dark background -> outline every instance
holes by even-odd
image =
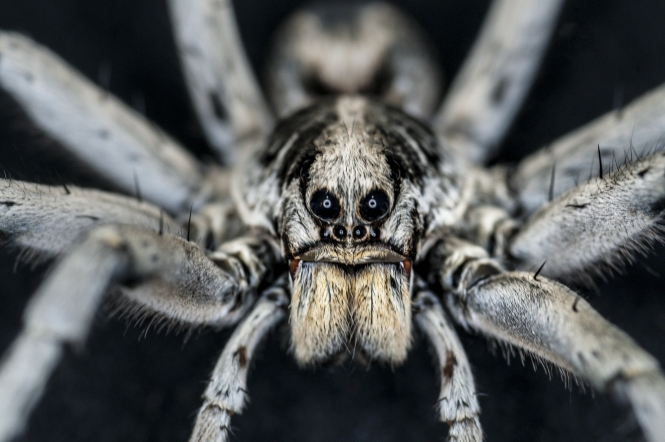
[[[138,327],[100,312],[85,349],[68,355],[54,375],[22,441],[187,441],[206,379],[229,334],[205,332],[184,342],[183,336],[158,334]],[[408,362],[400,369],[351,367],[300,371],[285,351],[284,329],[270,337],[250,376],[249,391],[252,400],[245,413],[234,418],[235,441],[442,441],[447,426],[437,422],[434,406],[439,389],[425,343],[419,340]],[[596,0],[568,2],[537,82],[498,159],[512,163],[551,140],[605,112],[625,103],[665,81],[665,1]],[[22,31],[51,48],[93,80],[109,85],[111,91],[158,123],[203,159],[210,157],[187,99],[171,37],[165,3],[161,0],[5,0],[0,2],[0,28]],[[608,441],[641,440],[633,417],[605,395],[581,391],[576,385],[569,391],[559,379],[514,361],[509,368],[501,354],[491,355],[483,338],[465,335],[463,339],[475,372],[487,441]],[[665,249],[659,247],[647,258],[641,258],[622,276],[582,292],[600,312],[632,336],[665,364],[665,300],[659,275],[665,266]],[[34,131],[9,98],[0,94],[0,165],[14,177],[47,183],[64,181],[105,188],[109,186],[53,154],[54,144]],[[396,2],[419,21],[438,48],[447,77],[451,79],[471,44],[487,8],[488,1],[415,0]],[[4,351],[18,331],[24,305],[44,277],[44,267],[14,266],[17,254],[4,250],[0,256],[0,351]],[[242,35],[253,65],[260,69],[271,34],[280,21],[301,2],[293,1],[241,0],[236,6]]]

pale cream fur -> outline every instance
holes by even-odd
[[[405,360],[411,343],[411,304],[409,279],[401,265],[381,264],[377,263],[361,267],[352,280],[351,302],[353,322],[355,330],[355,338],[358,344],[371,359],[376,359],[393,363],[400,363]],[[395,282],[392,288],[391,278]]]
[[[300,262],[295,272],[290,318],[292,338],[292,346],[296,360],[301,364],[308,364],[327,360],[346,350],[353,354],[355,350],[361,350],[371,360],[378,360],[396,364],[405,360],[411,341],[411,314],[410,281],[401,264],[375,264],[353,267],[323,262]]]
[[[327,263],[316,263],[300,262],[296,274],[293,285],[290,312],[290,318],[293,350],[296,359],[301,365],[327,358],[339,352],[345,342],[348,328],[349,287],[345,273],[341,266]]]

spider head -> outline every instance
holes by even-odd
[[[282,242],[285,258],[289,261],[293,290],[290,319],[293,349],[298,362],[309,363],[334,358],[352,347],[354,354],[363,354],[370,359],[398,363],[405,359],[411,340],[411,265],[417,257],[420,243],[428,228],[428,217],[433,213],[430,206],[441,192],[440,159],[435,138],[423,125],[396,109],[359,97],[344,97],[328,100],[296,114],[279,125],[264,155],[263,183],[277,183],[281,191],[273,207],[273,226]],[[270,185],[265,185],[264,192],[269,193]]]

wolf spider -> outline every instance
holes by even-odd
[[[445,364],[443,363],[446,362],[450,360],[450,358],[445,358],[445,361],[442,358],[442,362],[444,374],[445,377],[446,366],[447,368],[449,364]],[[578,308],[580,307],[580,305],[584,305],[582,301],[578,301],[576,297],[575,303],[572,305]],[[134,190],[131,185],[127,187],[127,183],[125,181],[125,191],[129,192],[133,190]],[[546,272],[551,272],[550,268],[546,266],[543,270],[541,274],[546,274]],[[554,177],[558,179],[556,180],[555,181],[555,185],[560,185],[560,181],[558,175]],[[431,258],[434,259],[438,256],[442,256],[441,257],[440,259],[444,259],[446,257],[439,255],[432,255]],[[131,177],[134,178],[134,181],[139,181],[140,183],[140,178],[135,177]],[[145,196],[146,192],[144,188],[143,194],[144,198],[149,199],[147,198],[150,198]],[[63,188],[68,195],[70,190],[66,189]],[[579,210],[583,209],[583,207],[577,207]],[[536,266],[534,263],[534,266],[533,270],[535,271]],[[606,153],[604,150],[602,153],[604,156]],[[607,160],[605,163],[606,167],[608,163],[608,161]],[[371,353],[372,349],[370,348],[368,352]],[[638,170],[638,174],[643,171],[644,170],[640,170],[639,172]],[[534,276],[534,279],[539,280],[537,279],[539,278]],[[461,271],[462,274],[464,274],[464,271]],[[400,358],[395,358],[395,362],[396,360]],[[621,161],[620,157],[618,161]],[[583,204],[577,204],[581,206]],[[167,225],[168,223],[168,219],[166,223]],[[478,281],[472,281],[475,283]],[[454,312],[454,307],[452,309]],[[555,189],[556,192],[556,186],[554,189]],[[476,251],[477,252],[472,252],[474,253],[478,252]],[[557,262],[553,263],[556,264],[556,263]],[[444,249],[445,251],[445,246]],[[445,387],[445,382],[444,385]]]

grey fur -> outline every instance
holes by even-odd
[[[665,425],[662,416],[665,411],[664,378],[659,363],[625,334],[602,318],[588,303],[566,287],[541,276],[536,280],[532,273],[512,272],[489,278],[461,294],[457,306],[452,309],[458,313],[458,320],[467,327],[477,330],[489,337],[508,343],[589,381],[596,389],[617,394],[621,397],[625,395],[635,411],[637,418],[649,441],[663,440]],[[651,387],[645,388],[645,379]]]
[[[342,11],[349,22],[336,22],[322,12],[298,14],[285,29],[272,62],[280,75],[270,79],[281,120],[275,127],[245,60],[228,1],[171,0],[171,8],[190,93],[209,140],[224,159],[239,158],[232,171],[199,164],[192,156],[113,97],[96,88],[44,48],[17,34],[0,33],[0,83],[24,108],[37,125],[123,190],[131,192],[137,176],[147,202],[69,186],[51,187],[6,180],[0,182],[0,229],[9,243],[47,257],[64,255],[52,274],[39,289],[26,313],[25,328],[0,365],[0,442],[19,434],[67,343],[82,343],[94,312],[108,289],[118,288],[122,307],[137,315],[154,314],[167,322],[222,327],[242,321],[218,361],[191,440],[226,440],[231,414],[244,408],[247,369],[257,342],[281,317],[290,290],[289,329],[293,354],[302,365],[351,357],[397,365],[405,359],[413,339],[412,317],[432,342],[442,373],[441,418],[450,423],[449,441],[481,441],[478,405],[469,363],[441,304],[461,326],[522,350],[629,401],[649,442],[665,441],[665,381],[658,363],[566,286],[545,277],[564,279],[617,264],[649,240],[660,240],[658,223],[663,215],[665,161],[660,153],[645,157],[573,189],[558,175],[589,166],[587,140],[624,144],[628,125],[642,123],[639,153],[658,139],[663,95],[659,90],[625,110],[626,121],[609,116],[521,163],[512,177],[503,165],[488,170],[468,162],[486,160],[502,138],[533,78],[561,4],[560,0],[497,0],[467,66],[455,81],[451,96],[434,119],[438,133],[414,116],[429,115],[437,70],[425,41],[408,26],[383,30],[385,23],[409,23],[391,8],[380,4]],[[352,64],[346,67],[353,75],[334,74],[334,57],[302,71],[316,48],[296,39],[314,35]],[[360,95],[384,62],[395,71],[388,93],[372,98]],[[306,91],[305,76],[314,72],[341,95],[321,98]],[[534,274],[516,271],[527,266],[540,266]],[[363,38],[346,41],[354,28]],[[259,290],[276,285],[257,302]],[[362,33],[363,25],[383,32]]]
[[[131,225],[155,231],[159,230],[161,223],[162,229],[176,233],[180,227],[168,214],[164,214],[157,206],[128,197],[95,190],[84,189],[71,185],[49,186],[13,180],[0,180],[0,232],[14,244],[25,249],[30,257],[37,255],[52,257],[65,252],[84,234],[93,228],[108,224],[118,224]]]
[[[146,200],[156,203],[169,211],[186,210],[192,203],[201,204],[218,188],[206,184],[205,170],[189,152],[139,114],[105,91],[99,88],[69,66],[55,54],[22,35],[3,31],[0,35],[0,86],[19,102],[28,114],[44,132],[58,141],[71,153],[127,193],[134,193],[137,177],[140,181],[141,191]]]
[[[243,49],[233,12],[232,0],[168,0],[178,49],[193,104],[208,140],[223,162],[230,164],[243,159],[249,145],[263,142],[273,123],[273,119],[257,83]]]
[[[588,278],[590,273],[599,273],[606,269],[618,269],[637,252],[645,252],[648,244],[653,241],[660,241],[660,224],[665,196],[665,156],[661,152],[626,165],[603,178],[599,177],[573,189],[543,207],[529,218],[512,239],[510,245],[510,254],[519,260],[522,268],[533,267],[547,261],[542,274],[565,280]]]
[[[588,381],[596,389],[613,393],[630,402],[649,441],[661,441],[665,432],[665,421],[661,418],[665,412],[665,377],[658,362],[623,332],[605,320],[582,298],[564,285],[536,274],[524,272],[504,272],[500,265],[494,263],[482,249],[462,241],[449,241],[439,248],[444,264],[439,276],[441,284],[451,289],[446,299],[451,312],[461,325],[525,352],[540,361],[544,361]],[[452,285],[450,275],[459,274],[459,280]]]
[[[96,228],[85,235],[83,242],[66,255],[33,298],[26,312],[24,330],[10,350],[0,370],[0,440],[9,440],[20,431],[42,391],[45,383],[59,358],[63,344],[80,344],[86,337],[90,322],[105,292],[115,284],[132,283],[132,288],[122,288],[129,301],[138,307],[177,322],[220,326],[232,324],[241,318],[255,300],[257,285],[267,271],[262,265],[269,262],[263,254],[260,261],[255,257],[252,247],[261,248],[260,240],[253,238],[226,244],[213,256],[208,258],[198,246],[177,237],[131,226],[108,225]],[[39,348],[39,357],[35,357],[35,348]]]

